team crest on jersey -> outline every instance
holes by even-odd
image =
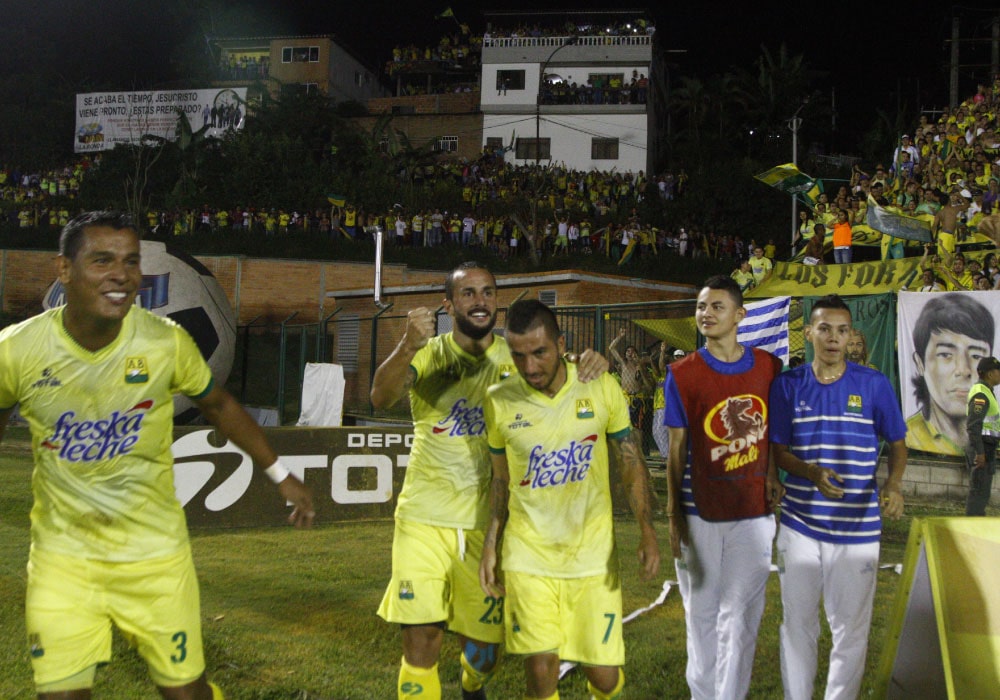
[[[847,407],[847,412],[852,413],[862,413],[862,397],[859,395],[852,395],[854,394],[848,396]]]
[[[498,366],[499,372],[499,376],[500,380],[504,380],[513,375],[515,371],[515,367],[513,365],[505,364],[501,364]]]
[[[576,417],[579,419],[587,419],[594,418],[594,409],[592,401],[589,399],[578,399],[576,402]]]
[[[125,374],[125,382],[129,384],[146,383],[149,378],[149,373],[147,361],[144,357],[129,357],[126,359]]]
[[[35,389],[45,387],[58,387],[62,386],[61,381],[53,375],[53,369],[47,366],[42,372],[41,378],[34,382],[30,388]]]
[[[711,449],[712,462],[724,458],[725,472],[735,470],[757,460],[760,455],[759,444],[766,440],[767,424],[767,407],[762,398],[752,394],[745,394],[726,398],[715,406],[706,416],[703,427],[708,438],[719,444]]]
[[[412,581],[408,580],[402,580],[400,583],[398,597],[402,600],[412,600],[414,596]]]

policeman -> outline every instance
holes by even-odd
[[[970,472],[970,482],[965,515],[974,516],[983,516],[991,494],[991,486],[996,467],[996,450],[1000,435],[1000,407],[992,389],[1000,382],[1000,360],[993,357],[982,358],[977,367],[979,381],[969,389],[967,409],[967,432],[970,440],[965,452]]]

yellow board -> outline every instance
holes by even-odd
[[[945,698],[957,700],[1000,697],[1000,595],[997,590],[1000,579],[1000,518],[930,518],[913,520],[907,548],[902,579],[897,594],[887,642],[879,666],[874,696],[896,699]]]

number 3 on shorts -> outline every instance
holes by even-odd
[[[187,655],[187,650],[186,646],[187,642],[187,636],[186,632],[180,631],[171,636],[171,641],[176,644],[176,653],[171,655],[171,662],[178,664],[184,662]]]
[[[607,644],[609,640],[614,624],[616,617],[616,613],[605,613],[604,617],[608,619],[608,625],[604,636],[601,644]]]

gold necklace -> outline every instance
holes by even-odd
[[[815,365],[813,367],[815,375],[820,382],[825,384],[833,382],[841,377],[846,369],[846,364],[837,371],[837,372],[829,376],[822,376],[819,372]]]

